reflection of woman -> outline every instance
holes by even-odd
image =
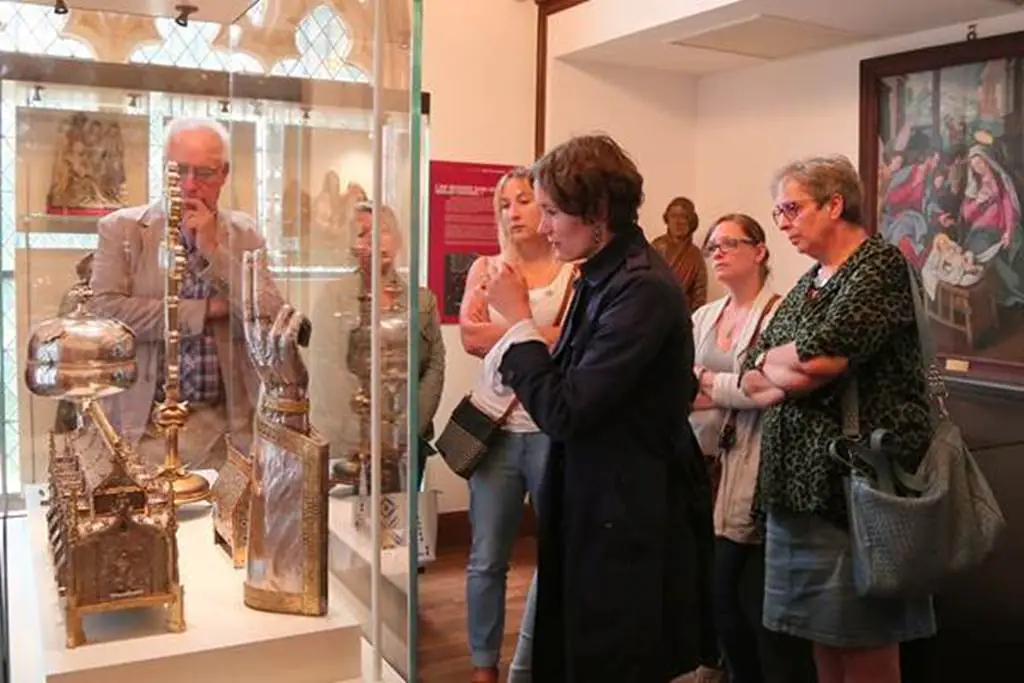
[[[370,247],[373,206],[365,203],[356,206],[352,226],[352,248],[359,264],[358,271],[327,283],[316,300],[312,321],[316,333],[311,336],[309,353],[311,412],[313,424],[328,441],[334,458],[345,457],[360,446],[359,422],[349,405],[356,387],[354,376],[347,366],[350,333],[357,322],[359,306],[358,297],[363,285],[369,286],[371,255]],[[433,437],[433,420],[442,394],[445,366],[445,352],[435,298],[428,288],[419,288],[419,362],[414,371],[419,383],[418,432],[421,436],[420,473],[427,453],[424,443]],[[396,270],[396,262],[401,250],[401,236],[395,214],[388,206],[381,210],[380,227],[382,305],[385,309],[407,300],[409,286]],[[395,353],[407,353],[406,340],[403,336]]]
[[[709,231],[703,250],[727,295],[698,309],[694,314],[695,368],[700,389],[690,420],[705,457],[716,458],[720,472],[714,510],[715,546],[715,623],[731,683],[806,683],[815,679],[810,648],[805,642],[767,630],[761,622],[764,593],[764,548],[761,533],[755,525],[752,508],[760,461],[760,409],[738,387],[739,370],[747,349],[767,327],[779,298],[767,283],[768,255],[763,228],[752,218],[743,214],[729,214],[719,219]]]
[[[342,227],[343,215],[341,188],[341,182],[338,174],[333,171],[328,171],[325,175],[321,190],[314,201],[313,206],[313,224],[314,232],[317,236],[340,232]]]
[[[666,225],[666,234],[658,237],[652,242],[652,246],[657,250],[667,262],[683,288],[691,312],[704,305],[707,297],[707,270],[700,250],[692,240],[699,224],[699,220],[693,201],[684,197],[676,197],[670,201],[663,215],[663,219]]]
[[[644,182],[632,161],[614,141],[601,135],[570,139],[546,154],[534,167],[537,199],[544,217],[540,228],[563,261],[582,261],[575,297],[553,352],[532,314],[526,282],[516,268],[507,267],[488,283],[488,301],[513,326],[494,349],[501,355],[500,374],[552,442],[542,497],[532,678],[537,683],[666,683],[718,657],[710,615],[712,532],[709,487],[687,415],[696,390],[691,322],[680,286],[636,223]]]
[[[843,435],[844,409],[851,391],[856,391],[860,434],[886,427],[895,437],[893,452],[907,470],[916,471],[930,440],[929,409],[908,266],[900,251],[877,234],[869,237],[862,225],[862,190],[856,168],[842,156],[797,161],[779,172],[773,215],[779,227],[799,251],[818,261],[793,287],[744,361],[741,388],[763,408],[760,489],[761,505],[767,511],[764,625],[772,630],[812,641],[820,683],[900,683],[899,643],[933,636],[936,626],[930,597],[909,600],[865,598],[857,594],[851,562],[851,542],[843,488],[844,469],[827,455],[832,442]]]

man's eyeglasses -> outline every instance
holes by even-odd
[[[736,250],[740,245],[744,244],[753,246],[757,244],[755,240],[724,237],[715,242],[712,242],[705,245],[702,251],[703,255],[707,258],[713,257],[716,252],[720,251],[724,254],[730,253]]]
[[[190,176],[197,182],[209,182],[216,179],[220,175],[221,167],[197,166],[180,163],[177,166],[180,178],[184,180]]]

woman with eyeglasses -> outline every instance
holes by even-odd
[[[768,283],[768,251],[762,226],[747,214],[728,214],[715,221],[705,240],[702,253],[710,262],[715,278],[726,288],[726,295],[699,308],[694,314],[695,371],[700,389],[689,419],[713,474],[712,486],[716,487],[714,510],[715,550],[714,589],[715,623],[730,683],[804,683],[815,680],[809,647],[797,640],[770,632],[761,625],[761,605],[764,595],[764,555],[762,534],[754,518],[752,507],[760,462],[760,408],[739,388],[738,375],[746,351],[768,325],[780,297]]]
[[[932,636],[936,627],[931,598],[882,599],[859,596],[853,578],[850,531],[842,479],[849,471],[829,456],[829,445],[844,434],[844,417],[855,403],[859,434],[869,434],[877,428],[887,428],[898,442],[892,452],[903,467],[914,472],[926,452],[931,436],[926,388],[908,266],[899,249],[862,227],[862,189],[856,169],[847,158],[838,156],[809,158],[786,166],[776,175],[774,220],[796,249],[817,261],[781,302],[772,322],[745,357],[741,382],[744,392],[766,410],[763,418],[759,507],[767,512],[764,623],[769,629],[811,641],[820,683],[901,683],[899,643]]]

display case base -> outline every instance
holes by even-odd
[[[46,538],[45,508],[40,506],[41,487],[26,489],[27,517],[9,525],[11,555],[24,570],[10,575],[10,588],[24,609],[12,609],[12,632],[20,635],[16,683],[191,683],[266,682],[334,683],[359,678],[361,665],[361,632],[355,609],[350,607],[345,590],[335,577],[331,579],[329,613],[323,617],[305,617],[259,612],[245,607],[241,599],[244,572],[233,568],[230,559],[210,541],[211,521],[208,504],[180,510],[178,538],[181,578],[185,593],[185,633],[166,633],[158,609],[91,615],[83,624],[90,644],[70,650],[65,646],[63,619]]]

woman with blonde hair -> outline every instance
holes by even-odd
[[[557,320],[572,284],[572,266],[557,261],[548,239],[538,232],[542,215],[534,197],[532,176],[528,168],[516,168],[502,177],[495,188],[494,201],[501,253],[498,257],[480,257],[470,268],[460,314],[461,337],[466,352],[485,359],[471,396],[475,405],[501,423],[502,432],[469,479],[472,538],[467,571],[468,631],[474,683],[496,683],[505,621],[506,582],[510,554],[520,523],[527,491],[536,510],[550,443],[497,374],[497,362],[488,354],[509,327],[504,318],[488,305],[486,293],[489,280],[507,264],[515,266],[528,282],[530,306],[550,345],[558,338]],[[509,681],[529,671],[531,610],[527,610]]]

